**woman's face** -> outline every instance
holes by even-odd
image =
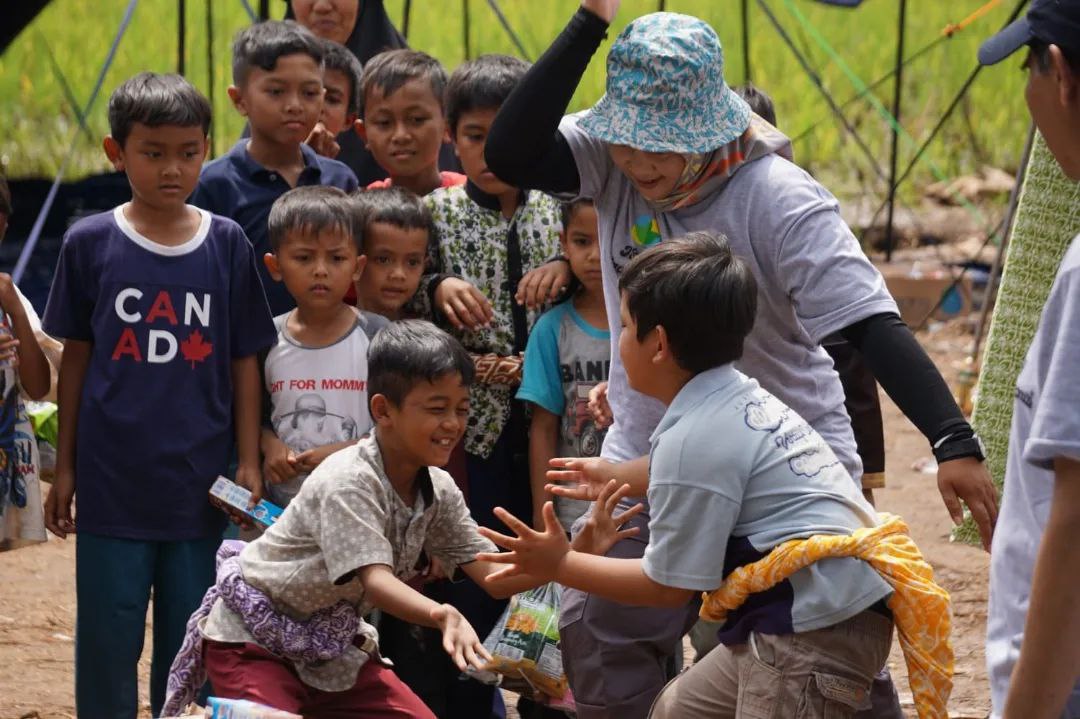
[[[344,44],[353,31],[358,17],[360,0],[292,0],[292,6],[297,22],[310,30],[317,36]]]
[[[659,201],[669,196],[676,186],[686,166],[686,159],[680,153],[660,153],[643,151],[624,145],[610,144],[608,150],[613,162],[630,180],[641,195],[646,199],[652,201]]]

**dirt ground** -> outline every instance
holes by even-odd
[[[52,540],[45,544],[0,554],[0,719],[57,719],[74,717],[73,698],[74,572],[74,541]],[[902,515],[907,520],[915,539],[934,568],[937,579],[952,595],[954,615],[953,637],[956,660],[955,684],[949,714],[955,719],[973,719],[986,717],[990,707],[983,653],[988,569],[988,556],[979,549],[949,542],[950,521],[938,494],[934,475],[913,470],[914,464],[930,455],[925,440],[885,397],[888,487],[877,494],[878,508]],[[956,323],[920,334],[920,338],[951,383],[970,340],[961,324]],[[906,682],[906,670],[896,642],[889,664],[909,716],[915,716]],[[148,655],[140,666],[144,697],[148,672]]]

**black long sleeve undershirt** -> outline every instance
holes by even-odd
[[[558,126],[587,67],[605,36],[608,25],[593,13],[580,8],[550,47],[530,69],[501,108],[486,140],[485,157],[489,167],[500,179],[515,186],[555,193],[577,192],[581,180],[572,151]],[[973,434],[938,370],[907,327],[895,313],[884,313],[859,321],[839,333],[862,353],[872,373],[895,403],[932,444],[949,435],[959,440]]]
[[[869,368],[888,395],[908,418],[933,445],[950,434],[954,440],[970,438],[973,433],[940,373],[907,326],[896,313],[881,313],[857,322],[839,332],[853,346],[861,352]]]
[[[586,68],[605,36],[608,24],[587,10],[579,9],[551,46],[528,71],[500,109],[486,140],[485,158],[489,168],[503,181],[514,186],[554,193],[575,193],[580,188],[580,177],[571,149],[558,128]]]

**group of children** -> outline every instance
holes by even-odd
[[[45,506],[48,528],[77,537],[76,703],[80,716],[134,716],[146,609],[154,597],[153,713],[179,711],[208,677],[215,694],[258,701],[306,716],[489,716],[500,702],[492,689],[458,677],[487,659],[482,640],[511,594],[552,580],[564,585],[561,649],[580,717],[752,716],[900,716],[885,664],[895,622],[923,653],[916,698],[921,712],[941,712],[948,694],[947,604],[931,581],[914,587],[879,569],[881,559],[927,574],[896,521],[881,524],[858,483],[862,470],[840,382],[821,344],[844,338],[935,448],[943,497],[955,518],[963,498],[989,541],[997,507],[977,439],[823,188],[790,161],[790,142],[723,83],[720,42],[705,22],[664,12],[639,18],[619,35],[608,58],[608,93],[591,111],[562,118],[574,89],[618,8],[616,0],[585,0],[564,32],[534,66],[504,56],[482,56],[448,74],[429,55],[401,48],[375,56],[362,68],[293,22],[265,22],[242,31],[234,43],[232,99],[251,135],[204,167],[210,106],[183,78],[144,73],[123,84],[111,97],[106,154],[131,183],[131,202],[74,224],[65,238],[43,328],[66,341],[59,371],[60,430],[56,479]],[[221,474],[287,507],[277,522],[243,548],[221,540],[226,516],[208,503],[207,488]],[[703,614],[717,620],[719,646],[669,686],[669,659],[699,612],[698,595],[738,581],[751,588],[738,600],[711,594]],[[353,124],[388,178],[364,189],[326,142]],[[820,553],[811,565],[785,564],[767,587],[746,577],[803,539]],[[439,169],[440,147],[449,138],[465,175]],[[922,626],[910,623],[912,602],[924,607]],[[28,332],[16,318],[20,356]]]
[[[510,57],[485,56],[461,66],[452,77],[424,53],[397,49],[372,58],[361,77],[347,52],[287,21],[253,24],[234,40],[232,101],[248,122],[248,134],[222,157],[203,166],[211,111],[205,99],[181,77],[143,73],[120,85],[110,99],[106,154],[132,185],[131,202],[73,225],[65,239],[44,321],[47,332],[66,341],[59,373],[60,429],[57,477],[46,504],[46,523],[61,537],[78,529],[76,703],[81,716],[133,716],[137,707],[136,669],[150,596],[155,614],[150,706],[156,716],[165,704],[168,673],[191,615],[215,581],[215,560],[226,516],[208,502],[208,487],[220,474],[286,508],[281,531],[332,508],[311,509],[302,490],[327,458],[342,450],[383,465],[392,485],[381,520],[339,504],[378,535],[393,524],[391,574],[426,591],[421,610],[373,600],[386,622],[382,656],[425,654],[415,625],[470,627],[453,609],[432,620],[428,606],[460,607],[482,640],[505,606],[444,580],[486,544],[471,543],[465,520],[438,512],[446,551],[426,524],[446,502],[490,525],[496,505],[526,512],[546,496],[530,497],[527,415],[513,394],[522,377],[521,356],[530,344],[530,385],[549,416],[562,416],[564,388],[585,380],[565,375],[565,348],[596,383],[607,358],[607,343],[561,345],[557,333],[533,350],[529,331],[550,299],[561,297],[583,331],[598,335],[606,323],[596,273],[595,216],[584,202],[564,209],[549,196],[504,185],[484,165],[486,129],[528,66]],[[485,716],[498,706],[492,687],[458,681],[461,658],[429,666],[449,680],[436,687],[418,671],[417,691],[444,716]],[[331,135],[350,126],[355,116],[370,151],[390,177],[361,189],[349,167],[316,152],[319,125]],[[580,433],[581,399],[569,403],[571,419],[542,425],[549,436],[539,475],[563,432]],[[444,485],[411,487],[418,469],[451,466],[457,484]],[[243,622],[226,622],[215,612],[204,630],[207,638],[232,642]],[[438,152],[449,133],[466,175],[438,171]],[[304,714],[322,702],[302,693],[269,703]],[[395,341],[385,328],[412,316],[435,321],[459,337],[456,341],[430,325],[404,325]],[[290,601],[271,586],[245,566],[244,577],[281,608]],[[208,649],[207,662],[216,693],[244,694],[220,675]],[[380,384],[373,338],[385,336],[389,360]],[[450,393],[414,398],[413,385],[443,381]],[[36,392],[36,362],[23,361],[24,388]],[[406,472],[389,466],[390,444],[409,457]],[[328,596],[319,590],[291,610],[303,615]],[[354,534],[341,517],[326,517],[332,532]],[[407,418],[378,431],[381,410]],[[312,547],[324,549],[328,536],[314,535]],[[562,236],[563,211],[575,232]],[[341,594],[357,602],[369,589]]]

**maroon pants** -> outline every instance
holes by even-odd
[[[213,695],[224,698],[245,699],[314,719],[356,717],[379,719],[399,719],[408,718],[435,719],[434,713],[394,674],[393,670],[371,659],[360,668],[354,687],[340,692],[322,691],[306,685],[297,675],[291,663],[254,644],[225,643],[206,640],[204,652],[207,673],[213,689]]]

